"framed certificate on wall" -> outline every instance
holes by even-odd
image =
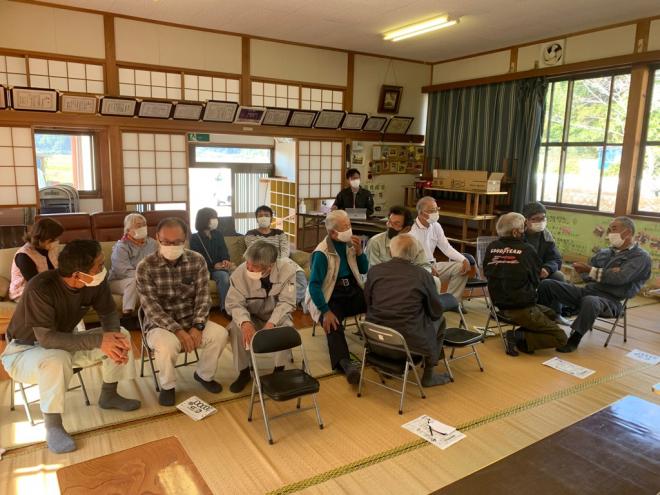
[[[0,109],[4,109],[7,108],[7,100],[6,89],[4,86],[0,85]]]
[[[362,130],[364,131],[381,132],[387,121],[387,117],[377,116],[373,116],[368,118]]]
[[[266,112],[266,108],[262,107],[249,107],[241,106],[238,110],[235,118],[234,123],[241,124],[245,124],[260,125],[263,119]]]
[[[182,102],[175,103],[175,105],[172,117],[175,120],[183,120],[198,121],[200,118],[204,109],[204,105],[202,104]]]
[[[342,123],[341,128],[343,130],[362,130],[363,127],[368,117],[368,115],[364,113],[347,113]]]
[[[23,111],[57,112],[58,108],[58,91],[49,89],[38,89],[19,87],[15,87],[11,89],[12,99],[12,108],[16,110]]]
[[[289,118],[291,114],[291,110],[287,109],[277,108],[267,108],[264,116],[262,121],[262,125],[283,126],[287,125]]]
[[[205,107],[202,120],[216,122],[224,122],[229,123],[233,122],[239,105],[235,102],[208,100]]]
[[[134,117],[137,107],[137,100],[132,98],[114,97],[104,97],[101,99],[100,110],[101,115],[112,116],[121,116]]]
[[[68,94],[60,94],[60,111],[64,113],[89,114],[96,114],[98,110],[98,100],[97,96]]]
[[[316,111],[298,110],[293,110],[291,116],[287,125],[290,127],[310,128],[313,126],[317,113]]]
[[[173,109],[173,103],[168,101],[160,101],[144,100],[139,104],[138,116],[144,118],[170,119]]]
[[[327,110],[322,110],[319,114],[315,122],[314,126],[315,128],[330,129],[336,129],[340,127],[345,116],[345,111]]]
[[[384,132],[387,134],[406,134],[414,119],[413,117],[407,117],[393,116],[389,121],[386,127]]]

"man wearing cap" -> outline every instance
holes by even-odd
[[[561,271],[562,261],[561,254],[558,249],[551,233],[546,229],[547,223],[545,206],[539,202],[533,202],[526,204],[523,208],[522,213],[526,220],[526,227],[523,241],[531,245],[541,259],[542,265],[539,275],[541,280],[548,278],[554,280],[565,281],[565,277]]]

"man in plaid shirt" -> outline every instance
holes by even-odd
[[[137,267],[137,287],[145,317],[146,342],[154,351],[160,379],[159,403],[164,406],[175,405],[175,365],[180,351],[192,352],[196,349],[203,349],[193,377],[209,391],[216,394],[222,391],[222,385],[214,380],[219,358],[228,340],[228,332],[223,326],[208,320],[211,303],[208,283],[209,275],[205,260],[200,254],[184,248],[188,230],[186,224],[178,218],[165,218],[158,224],[156,237],[159,243],[159,250],[145,258]]]

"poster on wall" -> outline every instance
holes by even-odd
[[[317,115],[317,111],[294,110],[288,122],[288,126],[292,127],[311,128]]]
[[[82,95],[62,94],[60,97],[60,110],[64,113],[89,114],[96,114],[98,110],[98,98],[94,96]]]
[[[413,117],[404,117],[396,116],[391,118],[386,127],[384,132],[387,134],[406,134],[412,123],[414,119]]]
[[[234,123],[241,124],[245,124],[260,125],[263,119],[266,112],[266,108],[262,107],[251,107],[241,106],[238,110],[237,114],[235,118]]]
[[[286,126],[288,122],[291,112],[291,110],[278,108],[267,108],[267,109],[263,118],[262,125],[281,126]]]
[[[140,102],[138,113],[138,117],[146,118],[169,119],[172,113],[173,107],[173,102],[158,101],[144,100]]]
[[[319,114],[314,125],[315,128],[330,129],[334,130],[340,127],[345,115],[345,111],[326,110],[322,110]]]
[[[206,121],[232,123],[239,105],[237,103],[224,101],[208,100],[206,103],[202,120]]]
[[[12,108],[16,110],[23,111],[57,112],[58,108],[58,93],[56,90],[44,89],[36,89],[19,87],[15,87],[11,89],[12,99]]]
[[[200,118],[205,105],[202,104],[188,103],[184,103],[178,102],[175,106],[172,118],[176,120],[183,120],[198,121]]]
[[[364,131],[379,132],[383,129],[387,121],[386,117],[377,116],[373,116],[368,118],[362,130]]]
[[[104,97],[101,99],[100,114],[108,116],[123,116],[134,117],[137,106],[137,101],[132,98]]]
[[[341,126],[341,130],[362,130],[363,127],[368,117],[368,115],[364,113],[347,113]]]

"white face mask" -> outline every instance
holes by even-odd
[[[547,222],[548,221],[544,220],[540,222],[534,222],[529,224],[529,230],[536,233],[541,232],[546,229],[547,223]]]
[[[209,221],[209,228],[210,230],[214,230],[217,229],[218,225],[219,222],[217,218],[214,218]]]
[[[615,248],[619,248],[624,244],[624,240],[621,236],[620,233],[609,233],[608,235],[608,239],[611,246]]]
[[[146,226],[145,226],[134,229],[133,228],[133,232],[132,237],[137,240],[141,240],[146,238],[148,233],[148,230]]]
[[[259,228],[266,228],[270,227],[271,221],[271,217],[262,216],[257,218],[257,223]]]
[[[257,281],[261,279],[263,274],[264,273],[260,271],[258,272],[252,272],[248,270],[246,270],[247,276],[249,279]]]
[[[350,185],[353,189],[358,189],[360,185],[360,179],[353,179],[349,181]]]
[[[104,266],[103,269],[98,273],[94,275],[87,274],[83,272],[82,273],[93,278],[92,282],[87,282],[81,279],[80,280],[85,286],[90,287],[94,287],[100,285],[104,280],[106,276],[107,272],[106,268]]]
[[[161,245],[159,249],[162,256],[168,260],[174,261],[181,257],[184,251],[184,245],[176,246],[169,246]]]
[[[337,234],[337,238],[340,242],[349,243],[351,242],[352,237],[353,233],[351,227],[347,230],[342,232],[338,232]]]
[[[428,222],[431,223],[437,222],[439,219],[439,214],[440,213],[436,212],[428,215]]]

